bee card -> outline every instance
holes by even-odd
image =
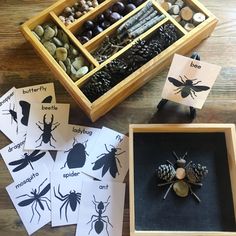
[[[32,86],[20,88],[16,89],[15,95],[16,97],[16,106],[19,129],[19,133],[20,132],[25,134],[27,129],[30,107],[31,107],[31,103],[56,103],[56,99],[55,95],[54,84],[52,83],[46,83],[48,84],[43,84]]]
[[[221,68],[220,66],[182,56],[177,54],[175,54],[168,74],[166,82],[164,86],[162,94],[162,98],[176,102],[182,104],[196,108],[201,109],[206,100],[209,93],[217,77],[220,72]]]
[[[91,179],[82,173],[77,169],[71,170],[66,170],[60,171],[55,171],[51,172],[51,187],[52,191],[51,193],[52,215],[52,225],[53,227],[57,226],[66,225],[76,224],[78,220],[78,216],[81,198],[82,184],[82,179]]]
[[[35,169],[33,173],[29,176],[25,175],[25,177],[18,180],[6,187],[6,189],[25,227],[29,235],[30,235],[45,225],[50,222],[51,216],[50,184],[49,179],[49,172],[43,166],[39,169]]]
[[[28,125],[25,145],[25,149],[28,150],[36,149],[43,150],[63,150],[64,144],[69,140],[68,133],[68,128],[69,108],[69,104],[57,104],[53,103],[51,104],[41,103],[36,103],[31,106]]]
[[[17,141],[20,136],[18,126],[18,121],[16,109],[15,97],[15,93],[16,89],[14,87],[11,89],[0,98],[0,121],[1,119],[0,126],[0,130],[13,142]]]
[[[82,126],[70,125],[68,125],[68,129],[70,133],[69,136],[71,137],[65,145],[65,151],[58,151],[57,154],[54,166],[54,171],[56,170],[60,170],[64,169],[68,170],[76,168],[80,168],[81,171],[86,165],[86,162],[90,160],[90,156],[89,154],[93,147],[98,137],[101,130],[101,129]]]
[[[128,137],[122,134],[108,128],[103,127],[95,144],[94,147],[89,154],[89,160],[87,166],[83,170],[85,173],[97,179],[105,181],[112,181],[123,182],[128,170],[128,162],[129,164],[128,157],[129,153],[128,152]]]
[[[51,171],[53,167],[54,163],[54,161],[49,152],[45,151],[35,150],[33,152],[28,151],[24,151],[23,146],[24,148],[25,140],[21,140],[21,141],[14,143],[12,143],[0,150],[0,152],[5,163],[12,177],[15,181],[33,173],[35,168],[39,168],[44,164],[49,171]]]
[[[115,183],[95,181],[84,181],[82,189],[82,195],[77,226],[76,232],[76,236],[81,236],[85,235],[96,236],[98,235],[103,236],[122,236],[123,216],[124,205],[125,189],[125,184],[121,183]]]

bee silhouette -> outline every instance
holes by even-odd
[[[186,80],[185,82],[181,76],[179,76],[181,80],[181,81],[178,80],[172,77],[168,77],[169,82],[170,82],[175,86],[178,88],[174,90],[177,92],[175,94],[181,93],[181,97],[184,98],[188,97],[190,95],[192,98],[193,100],[196,96],[197,98],[196,92],[198,92],[205,91],[210,89],[210,87],[201,85],[197,85],[203,81],[198,81],[194,83],[197,79],[190,80],[185,76],[184,76]]]

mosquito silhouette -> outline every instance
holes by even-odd
[[[46,152],[39,153],[40,151],[38,150],[33,151],[31,154],[25,153],[24,152],[24,157],[18,160],[10,162],[9,165],[14,166],[18,165],[17,167],[13,169],[13,172],[16,172],[20,170],[25,168],[26,166],[30,165],[33,170],[34,170],[33,165],[32,167],[32,162],[34,162],[42,158],[46,153]]]

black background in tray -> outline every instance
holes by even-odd
[[[134,133],[134,180],[135,202],[135,230],[151,230],[188,231],[235,231],[233,203],[227,156],[226,144],[224,133]],[[157,183],[161,181],[156,177],[155,172],[156,168],[161,164],[166,164],[167,159],[175,164],[175,159],[172,154],[172,150],[176,152],[178,156],[182,156],[188,150],[187,162],[191,160],[195,163],[199,163],[207,166],[209,172],[207,176],[203,181],[203,187],[193,187],[193,191],[200,197],[202,203],[198,203],[194,197],[190,194],[184,198],[179,197],[173,192],[173,187],[164,201],[163,197],[169,185],[162,187],[157,187]]]

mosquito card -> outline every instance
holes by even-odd
[[[182,104],[196,108],[201,109],[219,73],[220,73],[221,67],[216,65],[211,64],[175,54],[170,68],[164,88],[162,94],[162,98],[176,102]]]
[[[52,104],[36,103],[30,108],[29,123],[27,128],[27,132],[25,145],[25,149],[30,150],[34,149],[45,150],[63,150],[64,144],[69,140],[68,133],[68,128],[69,108],[69,104]]]
[[[35,169],[34,173],[27,177],[22,178],[6,187],[6,189],[20,217],[29,235],[30,235],[45,225],[50,222],[51,216],[51,209],[50,190],[49,173],[46,168]]]
[[[13,142],[17,141],[19,137],[18,121],[16,109],[15,100],[15,93],[16,89],[14,88],[12,88],[5,94],[0,98],[0,121],[1,119],[0,126],[0,130]]]
[[[124,206],[125,188],[125,184],[121,183],[117,183],[94,181],[83,181],[82,194],[77,227],[76,232],[76,236],[82,236],[86,235],[95,236],[99,235],[102,236],[121,236],[122,234],[123,214]]]
[[[19,132],[23,132],[25,135],[27,127],[29,116],[30,106],[31,108],[31,103],[56,103],[56,99],[55,95],[54,84],[52,83],[46,83],[48,84],[43,84],[32,86],[21,88],[16,89],[15,95],[16,95],[17,114],[19,126]]]
[[[52,213],[52,226],[58,226],[65,225],[76,224],[78,220],[78,214],[81,200],[82,182],[83,179],[91,179],[82,173],[77,169],[74,170],[70,170],[56,171],[51,172],[51,185],[52,193],[51,191]]]
[[[25,142],[26,141],[22,140],[16,143],[12,143],[0,150],[0,152],[5,163],[12,177],[15,181],[24,177],[26,176],[24,175],[29,175],[34,172],[34,169],[40,168],[44,163],[46,167],[50,171],[52,170],[54,163],[54,161],[49,152],[45,151],[34,150],[33,152],[28,151],[24,151],[23,149]]]
[[[89,154],[89,163],[83,171],[87,174],[97,179],[107,181],[112,181],[123,182],[128,170],[128,137],[122,134],[108,128],[103,127],[100,133],[96,143],[92,150]]]
[[[66,151],[58,151],[57,154],[54,166],[54,170],[59,170],[64,169],[71,170],[69,169],[80,168],[81,170],[85,167],[86,163],[86,162],[90,160],[90,156],[89,154],[93,147],[98,137],[101,130],[101,129],[82,126],[68,125],[68,129],[70,133],[69,136],[72,138],[66,143],[65,150]]]

